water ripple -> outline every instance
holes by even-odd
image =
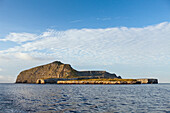
[[[141,113],[145,112],[158,113],[162,112],[163,113],[170,113],[170,84],[146,85],[63,85],[51,84],[53,85],[48,84],[44,85],[30,84],[0,84],[0,113],[30,113],[35,112],[42,113],[53,112],[76,113],[84,113],[91,112],[106,113],[121,112],[137,112]]]

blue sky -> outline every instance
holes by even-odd
[[[49,0],[51,1],[45,0],[0,0],[0,30],[1,36],[4,36],[10,32],[32,32],[34,33],[43,31],[49,28],[54,28],[57,30],[64,30],[76,28],[76,29],[87,28],[100,28],[117,27],[121,26],[132,27],[143,27],[149,25],[157,24],[166,21],[170,21],[170,14],[169,16],[170,8],[170,1],[166,0]]]
[[[158,78],[162,82],[170,82],[170,63],[169,56],[170,58],[170,32],[170,1],[166,0],[49,0],[0,0],[0,82],[14,82],[18,73],[23,70],[41,64],[45,64],[53,61],[54,60],[60,60],[66,63],[71,63],[76,69],[83,70],[87,69],[106,70],[121,75],[125,78],[134,78],[151,77]],[[4,79],[8,77],[8,81]]]

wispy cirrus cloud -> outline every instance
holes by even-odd
[[[10,34],[5,38],[0,40],[3,41],[8,40],[13,41],[17,43],[25,42],[25,43],[15,47],[0,51],[1,55],[5,55],[9,57],[12,56],[12,57],[24,60],[31,60],[41,58],[43,59],[46,58],[66,60],[70,60],[74,62],[78,62],[90,64],[113,64],[117,63],[122,64],[147,64],[168,63],[170,55],[170,24],[169,22],[165,22],[155,25],[148,26],[141,28],[135,28],[119,27],[100,29],[72,29],[64,31],[48,30],[40,34],[36,34],[24,33],[24,35],[19,33],[14,33]]]
[[[10,33],[10,34],[5,37],[7,38],[1,39],[0,40],[1,41],[10,41],[14,42],[19,43],[30,41],[37,40],[35,39],[39,38],[36,34],[26,33]]]
[[[142,77],[138,73],[150,76],[148,73],[149,71],[153,77],[158,77],[165,76],[163,81],[168,81],[168,75],[169,77],[170,57],[170,22],[164,22],[159,24],[139,28],[117,27],[101,29],[71,29],[63,31],[57,31],[53,29],[49,29],[46,31],[39,34],[24,33],[10,33],[4,39],[0,39],[0,41],[12,41],[18,45],[13,47],[5,50],[0,50],[0,65],[3,66],[3,71],[0,71],[0,82],[14,82],[17,75],[21,70],[24,70],[34,66],[50,62],[55,60],[59,60],[65,63],[75,64],[78,67],[84,67],[89,69],[90,66],[97,67],[102,67],[101,69],[108,67],[113,73],[117,69],[116,73],[118,72],[126,75],[129,71],[129,76],[132,76],[132,74],[137,74],[132,78]],[[152,67],[152,69],[148,69],[148,67]],[[134,70],[139,67],[137,71]]]

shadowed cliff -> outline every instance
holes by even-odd
[[[56,62],[52,62],[52,63],[40,66],[30,69],[26,70],[21,72],[17,77],[16,83],[37,83],[35,82],[39,79],[48,79],[52,78],[61,79],[68,79],[79,78],[83,79],[94,78],[122,78],[120,77],[121,76],[117,77],[116,74],[111,74],[105,71],[78,71],[72,68],[71,65],[67,64],[64,64],[59,61],[54,61]]]

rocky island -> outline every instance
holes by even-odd
[[[158,80],[156,79],[123,79],[115,74],[112,74],[108,72],[104,71],[78,71],[72,68],[70,64],[64,64],[59,61],[57,61],[44,65],[36,67],[23,71],[17,76],[16,83],[24,83],[43,84],[49,83],[58,84],[153,84],[158,83]]]

